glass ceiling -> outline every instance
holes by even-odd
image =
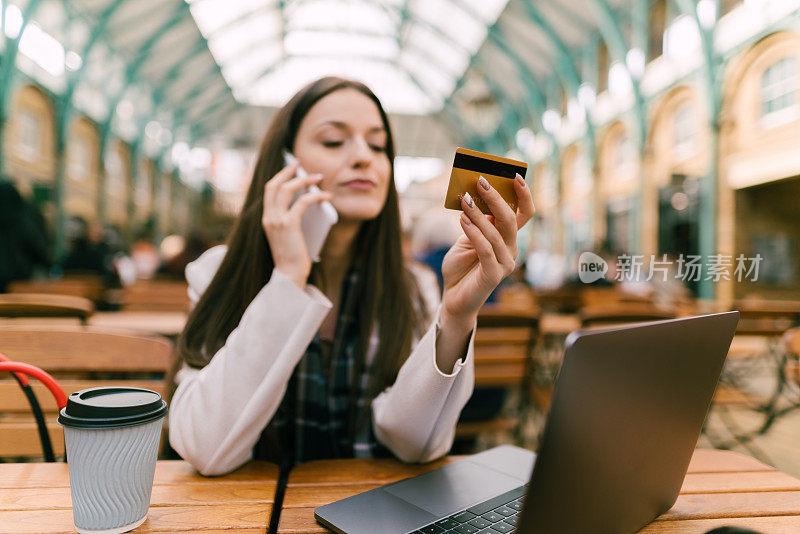
[[[486,39],[487,27],[495,22],[509,0],[236,0],[191,0],[191,12],[236,98],[245,103],[267,106],[280,106],[303,85],[323,75],[332,74],[358,79],[373,89],[390,113],[426,114],[439,111],[468,66],[471,57]]]

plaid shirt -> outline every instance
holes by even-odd
[[[376,339],[371,339],[366,364],[360,365],[357,353],[360,333],[357,318],[358,297],[355,290],[358,284],[358,270],[351,269],[344,284],[335,335],[332,342],[321,340],[317,333],[291,376],[286,392],[276,413],[255,448],[254,455],[257,459],[279,460],[282,465],[292,466],[298,463],[318,459],[389,456],[389,451],[377,441],[372,428],[368,394],[371,357],[374,353]],[[265,453],[265,442],[271,440],[271,453]],[[281,458],[274,458],[276,451]]]

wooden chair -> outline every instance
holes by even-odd
[[[647,296],[639,295],[624,291],[616,286],[598,287],[588,286],[580,290],[580,298],[582,306],[591,306],[604,304],[623,303],[631,302],[636,303],[653,303],[652,296]]]
[[[757,437],[768,433],[774,423],[785,414],[800,407],[800,398],[797,394],[796,369],[794,365],[796,358],[785,352],[776,352],[769,339],[760,336],[736,334],[733,339],[723,370],[715,391],[711,407],[703,428],[703,434],[714,448],[727,449],[742,447],[755,457],[769,458],[753,440]],[[794,390],[793,399],[790,391],[793,386]]]
[[[586,306],[580,309],[579,316],[583,328],[613,326],[624,324],[669,319],[675,318],[676,312],[669,309],[659,308],[652,304],[640,302],[615,302],[611,303]]]
[[[716,435],[710,428],[704,431],[715,447],[729,448],[735,445],[742,445],[755,455],[762,454],[752,442],[754,438],[769,432],[773,424],[784,416],[800,407],[800,395],[797,388],[800,383],[800,368],[797,355],[800,351],[800,341],[796,341],[798,329],[789,330],[800,317],[800,301],[770,301],[752,298],[734,302],[732,308],[739,311],[740,318],[735,337],[719,382],[712,407],[711,415],[721,422],[728,436]]]
[[[122,300],[121,304],[124,311],[179,311],[188,312],[190,303],[187,291],[188,287],[185,282],[172,280],[139,280],[122,291]]]
[[[581,306],[580,291],[580,287],[576,284],[565,284],[560,287],[555,289],[544,291],[537,291],[535,294],[537,305],[543,310],[559,313],[574,313],[578,311]]]
[[[779,336],[796,324],[800,316],[800,301],[781,301],[757,299],[745,299],[734,302],[732,309],[740,312],[740,319],[737,328],[737,334],[744,335],[773,336]]]
[[[788,351],[792,354],[796,356],[800,356],[800,327],[794,328],[786,332],[786,346]]]
[[[675,302],[675,310],[678,317],[686,317],[703,314],[700,305],[697,300],[691,297],[680,297]]]
[[[96,304],[102,303],[104,299],[105,285],[103,278],[99,275],[93,274],[72,274],[56,279],[44,279],[17,281],[11,282],[8,286],[8,293],[29,293],[72,296],[85,298]]]
[[[475,388],[501,388],[509,390],[515,390],[519,393],[520,401],[515,413],[511,417],[498,412],[485,420],[471,420],[460,422],[456,430],[457,439],[472,439],[481,434],[507,432],[515,430],[519,433],[528,397],[528,389],[532,375],[532,354],[537,341],[540,312],[538,308],[532,307],[523,308],[517,306],[485,305],[479,313],[475,344]]]
[[[800,389],[800,327],[796,327],[786,332],[784,336],[785,342],[785,350],[792,360],[787,364],[786,373],[787,377]],[[798,398],[798,403],[800,403],[800,398]]]
[[[53,376],[67,395],[84,388],[113,385],[140,387],[156,391],[165,397],[167,390],[164,379],[173,358],[172,344],[164,338],[139,336],[83,327],[0,326],[0,352],[12,360],[37,366]],[[0,458],[40,458],[42,454],[36,425],[25,396],[11,376],[0,376]],[[34,390],[47,418],[47,425],[56,456],[64,456],[63,429],[56,423],[57,405],[49,392],[39,384],[34,384]]]
[[[533,290],[527,284],[521,283],[517,283],[512,285],[502,286],[498,289],[497,302],[499,305],[519,308],[525,308],[536,307],[536,296]]]
[[[605,304],[611,302],[617,302],[621,300],[620,295],[621,292],[614,286],[610,286],[606,287],[586,287],[580,290],[580,300],[582,306],[589,306],[601,304]]]
[[[758,433],[765,432],[774,419],[774,414],[779,414],[776,405],[787,386],[791,385],[794,381],[792,366],[796,352],[791,342],[790,327],[796,324],[800,316],[800,301],[768,301],[760,299],[746,299],[734,302],[732,308],[739,311],[740,317],[734,340],[723,375],[720,389],[738,390],[736,404],[754,406],[756,410],[767,414],[767,422]],[[766,398],[744,394],[747,382],[753,378],[758,368],[765,369],[775,377],[776,385],[775,393]],[[785,336],[786,343],[781,343],[781,336]]]
[[[92,301],[82,297],[52,294],[14,293],[0,294],[0,317],[13,318],[49,317],[68,318],[77,318],[84,324],[94,312],[94,306]]]

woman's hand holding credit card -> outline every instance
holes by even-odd
[[[474,325],[478,311],[498,284],[514,270],[517,253],[517,230],[530,220],[535,211],[531,193],[524,179],[526,163],[459,148],[456,153],[445,207],[462,210],[460,221],[464,233],[445,256],[442,267],[444,285],[441,323],[452,321],[459,325]]]
[[[490,183],[492,187],[496,189],[512,210],[517,210],[518,200],[514,187],[514,179],[518,173],[524,180],[527,169],[527,163],[463,148],[457,148],[455,155],[448,188],[445,200],[445,207],[449,209],[460,210],[462,197],[468,193],[482,212],[491,215],[491,210],[479,194],[478,187],[478,181],[481,176]]]

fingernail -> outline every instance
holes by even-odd
[[[322,180],[323,176],[322,174],[316,173],[314,174],[311,175],[311,176],[313,180],[318,181]]]
[[[465,192],[463,197],[465,201],[470,208],[474,208],[474,202],[471,196],[468,192]]]
[[[521,185],[526,185],[524,180],[520,174],[518,172],[516,175],[516,179],[520,184]]]
[[[490,186],[487,180],[482,176],[480,176],[478,181],[481,186],[483,189],[488,191],[490,188]]]

